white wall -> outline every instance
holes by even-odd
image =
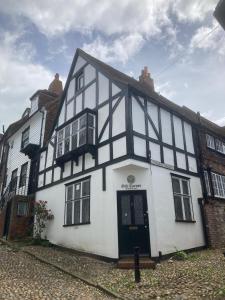
[[[27,162],[28,162],[27,177],[29,177],[30,161],[29,157],[20,152],[21,148],[22,133],[26,128],[30,127],[29,138],[29,142],[35,144],[40,145],[41,130],[43,114],[40,112],[38,112],[32,116],[31,117],[19,130],[10,137],[8,141],[10,146],[9,149],[7,165],[7,185],[8,185],[11,179],[11,177],[12,171],[18,168],[17,175],[17,176],[21,176],[20,175],[21,166]],[[44,125],[42,129],[44,132]],[[44,113],[44,119],[45,117],[45,111]],[[43,136],[43,131],[42,133],[42,138]]]
[[[90,224],[86,225],[72,226],[63,227],[64,221],[65,191],[65,186],[69,181],[64,182],[43,190],[37,192],[36,198],[48,201],[48,206],[53,212],[55,220],[49,221],[47,236],[52,243],[79,250],[118,259],[118,240],[117,217],[117,191],[123,190],[122,184],[127,183],[127,176],[131,174],[136,176],[136,183],[141,185],[140,190],[146,190],[148,205],[150,234],[151,256],[158,256],[159,250],[164,254],[173,252],[177,249],[188,249],[203,246],[204,242],[199,205],[197,199],[202,196],[200,182],[199,178],[190,176],[190,184],[192,197],[194,216],[196,223],[185,223],[175,222],[174,203],[170,170],[160,167],[132,160],[127,160],[120,163],[106,167],[106,191],[102,191],[102,170],[100,169],[85,175],[83,177],[91,175]],[[81,179],[82,176],[70,181]]]

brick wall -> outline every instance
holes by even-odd
[[[11,199],[11,212],[9,230],[7,239],[11,240],[23,238],[31,234],[32,232],[32,222],[33,220],[32,213],[34,201],[32,198],[23,196],[15,196],[15,197]],[[18,216],[17,213],[17,203],[21,201],[25,202],[24,201],[28,202],[29,206],[28,216]],[[4,226],[5,222],[6,208],[0,213],[0,234],[1,238],[3,236]]]
[[[204,211],[206,220],[207,232],[209,244],[210,247],[215,248],[225,248],[225,201],[213,199],[210,199],[204,203]]]

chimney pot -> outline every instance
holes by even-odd
[[[148,68],[146,65],[142,71],[141,70],[141,75],[139,77],[139,82],[147,86],[152,90],[154,91],[154,82],[150,75],[150,72],[148,72]]]
[[[60,95],[61,94],[63,90],[62,82],[63,81],[59,80],[59,74],[57,73],[56,72],[54,80],[50,83],[48,90],[49,91],[58,95]]]

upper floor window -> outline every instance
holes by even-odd
[[[225,198],[225,176],[214,173],[212,173],[212,181],[214,193],[215,196],[218,197]]]
[[[84,224],[86,224],[90,222],[90,178],[83,180],[70,184],[66,187],[66,205],[65,210],[66,208],[65,217],[65,225]]]
[[[208,171],[206,170],[204,170],[204,176],[206,188],[207,194],[208,196],[211,195],[211,191],[209,179]]]
[[[191,196],[190,188],[190,184],[188,179],[186,179],[176,176],[172,176],[172,183],[174,199],[175,213],[176,221],[193,221],[193,212]]]
[[[225,143],[224,143],[219,139],[215,138],[212,136],[208,134],[206,134],[206,138],[207,146],[208,147],[212,149],[217,151],[218,152],[225,154]]]
[[[211,135],[206,134],[207,147],[212,148],[210,149],[215,149],[215,142],[214,137],[210,136]]]
[[[27,172],[28,167],[28,163],[26,163],[21,166],[20,178],[19,183],[19,187],[26,186]]]
[[[22,132],[21,148],[22,149],[26,147],[29,143],[29,130],[30,132],[29,126],[27,129]]]
[[[59,157],[65,154],[70,151],[74,150],[86,144],[89,144],[94,145],[95,143],[95,117],[93,114],[89,113],[85,113],[85,114],[58,131],[57,140],[57,157]]]
[[[78,91],[84,87],[84,73],[82,72],[77,76],[76,81],[76,91]]]

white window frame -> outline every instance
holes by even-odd
[[[172,185],[174,201],[175,217],[176,221],[179,222],[194,222],[194,216],[192,200],[190,185],[190,180],[179,176],[180,175],[172,175]],[[178,219],[176,215],[175,200],[175,196],[180,197],[181,199],[182,213],[183,217],[182,219]],[[189,203],[190,209],[191,217],[189,220],[186,215],[184,202],[184,198],[188,198],[189,199]],[[173,188],[173,179],[175,179],[179,181],[180,189],[180,193],[175,192]],[[188,194],[184,194],[182,182],[183,181],[187,183],[188,190]]]
[[[90,182],[90,178],[85,178],[87,179],[80,180],[70,184],[66,186],[66,192],[65,211],[65,218],[64,222],[65,226],[75,225],[79,225],[90,224],[90,187],[91,189]],[[89,208],[87,220],[83,220],[83,205],[84,201],[88,201]],[[71,207],[72,214],[71,223],[67,224],[67,205],[69,201],[72,204]],[[79,221],[78,223],[75,219],[75,203],[79,203],[78,202],[80,203],[79,208]],[[89,194],[84,194],[84,192],[83,188],[85,183],[89,183]],[[72,198],[68,199],[68,189],[72,189]],[[76,196],[76,191],[79,186],[80,193],[79,191],[79,197]]]
[[[225,198],[225,176],[215,173],[212,172],[211,174],[212,176],[212,182],[213,186],[214,194],[215,197],[224,198]]]
[[[17,203],[17,216],[22,216],[24,217],[28,215],[29,207],[28,202],[22,201],[21,201]],[[23,211],[20,207],[20,205],[24,205],[23,207]]]
[[[58,131],[57,136],[57,147],[56,156],[57,158],[62,156],[68,152],[69,152],[78,148],[86,144],[95,144],[95,127],[96,119],[94,114],[90,113],[85,113],[80,117],[63,128]],[[93,116],[93,126],[89,126],[88,122],[88,118],[89,116]],[[94,131],[93,132],[93,140],[89,142],[89,129]],[[65,142],[68,138],[69,142],[69,150],[65,152]],[[77,135],[76,146],[75,148],[73,145],[73,137]],[[80,142],[81,138],[81,134],[82,134],[85,133],[85,140],[82,142]],[[68,137],[65,136],[66,130],[69,126],[69,133],[70,133]],[[84,128],[82,125],[82,118],[86,118]],[[59,146],[60,144],[61,146],[60,147],[62,147],[62,152],[59,152]],[[77,129],[75,132],[74,129],[76,123],[77,125]],[[62,134],[62,136],[59,141],[59,135]]]

